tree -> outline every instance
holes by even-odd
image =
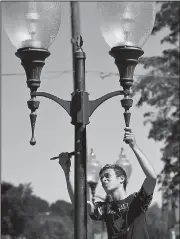
[[[59,200],[49,206],[48,202],[33,194],[33,190],[30,183],[26,184],[20,184],[17,186],[7,182],[1,182],[1,206],[2,210],[1,217],[1,221],[2,235],[10,235],[11,237],[15,237],[24,236],[28,239],[42,239],[49,238],[55,239],[64,238],[69,239],[73,237],[73,208],[71,204],[64,201]]]
[[[169,34],[161,40],[161,44],[170,43],[172,47],[169,49],[163,51],[161,56],[147,57],[142,57],[140,61],[143,65],[145,69],[149,69],[148,75],[139,79],[133,87],[133,93],[141,93],[137,105],[139,107],[146,104],[152,106],[155,110],[151,112],[147,112],[143,115],[146,119],[144,123],[150,123],[151,127],[148,137],[153,139],[156,141],[161,141],[165,144],[161,150],[162,154],[161,160],[164,162],[164,168],[158,176],[158,183],[162,185],[160,189],[164,191],[164,207],[168,202],[169,199],[172,195],[173,201],[173,207],[175,207],[175,203],[179,200],[179,186],[180,182],[179,159],[179,119],[180,115],[179,104],[179,95],[180,91],[179,84],[179,14],[179,2],[172,1],[174,2],[160,2],[157,4],[161,4],[161,9],[157,14],[154,28],[152,33],[155,34],[165,28],[169,28]]]
[[[7,194],[6,193],[6,192],[14,187],[11,183],[6,182],[2,182],[1,185],[1,195]]]
[[[73,238],[73,227],[69,227],[69,226],[65,221],[61,220],[57,225],[54,231],[55,239],[60,239],[58,238],[65,239],[69,239]]]
[[[41,238],[41,237],[43,234],[43,230],[42,225],[41,225],[39,220],[37,219],[39,218],[34,217],[33,219],[29,220],[28,220],[26,224],[23,232],[23,237],[24,235],[26,239],[37,239]]]
[[[68,216],[69,217],[73,220],[73,209],[72,204],[69,203],[63,200],[57,200],[56,202],[51,204],[50,208],[50,212],[54,215],[58,215],[62,217]]]
[[[20,185],[20,187],[16,187],[11,184],[4,182],[1,185],[2,192],[1,195],[1,209],[2,207],[1,216],[1,225],[2,235],[10,235],[13,237],[19,236],[23,234],[24,228],[27,221],[27,216],[23,202],[22,197],[20,197],[20,192],[22,188]]]
[[[162,236],[164,236],[166,232],[165,223],[166,223],[165,218],[162,217],[162,211],[159,207],[158,204],[153,204],[149,209],[147,212],[147,222],[148,232],[151,239],[155,239],[158,238],[163,239],[167,238]]]
[[[1,221],[2,235],[6,235],[17,236],[24,235],[24,232],[27,236],[30,231],[30,225],[34,224],[35,225],[34,221],[38,213],[45,212],[49,209],[49,204],[44,200],[37,196],[33,195],[33,191],[32,187],[30,183],[26,184],[19,184],[18,186],[14,186],[13,184],[5,182],[1,182],[1,206],[2,210],[1,217]]]
[[[56,202],[51,204],[50,208],[50,212],[52,216],[60,216],[62,220],[61,219],[61,223],[57,226],[55,233],[58,239],[59,238],[71,238],[73,237],[74,227],[74,219],[73,214],[74,212],[72,204],[67,202],[63,200],[57,200]],[[64,232],[64,237],[63,235]]]

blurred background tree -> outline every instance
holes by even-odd
[[[9,235],[13,239],[21,237],[19,236],[24,236],[28,239],[55,239],[64,238],[68,239],[73,238],[73,209],[71,204],[67,202],[59,200],[49,206],[48,202],[33,194],[33,190],[31,184],[20,184],[17,186],[7,182],[1,182],[1,206],[2,210],[1,215],[1,235]]]
[[[2,235],[9,235],[13,237],[17,237],[22,235],[26,226],[27,222],[31,219],[32,215],[26,207],[25,202],[27,198],[31,196],[32,190],[29,183],[29,185],[24,185],[24,186],[21,184],[17,187],[9,183],[5,182],[4,181],[1,185],[1,209],[2,207],[1,216],[1,231]]]
[[[157,205],[159,204],[153,204],[149,209],[146,216],[147,218],[147,227],[150,239],[164,239],[169,238],[168,235],[169,235],[167,230],[165,229],[167,228],[166,225],[167,222],[166,217],[163,217],[161,208]]]
[[[179,118],[180,114],[179,103],[179,94],[180,90],[179,85],[179,17],[180,3],[174,1],[170,2],[157,2],[161,4],[160,9],[156,16],[155,25],[153,31],[154,35],[158,33],[163,29],[168,29],[169,33],[161,40],[161,44],[168,43],[170,44],[169,49],[163,51],[161,56],[147,57],[142,57],[140,61],[144,68],[150,70],[146,76],[141,77],[134,83],[133,94],[138,93],[139,98],[137,105],[139,107],[146,105],[152,106],[152,112],[146,112],[144,115],[145,119],[144,124],[149,123],[151,126],[148,137],[153,139],[156,141],[162,141],[164,145],[161,149],[162,155],[161,159],[164,164],[164,166],[161,172],[158,176],[158,181],[162,188],[160,188],[163,192],[163,205],[166,206],[171,197],[173,200],[173,208],[179,200],[179,186],[180,182],[179,159]]]
[[[67,201],[61,200],[57,200],[56,202],[51,204],[50,208],[50,212],[54,215],[61,215],[62,217],[66,217],[68,216],[73,222],[73,210],[74,212],[72,204],[65,202]]]

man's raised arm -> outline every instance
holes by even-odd
[[[147,195],[149,195],[153,193],[154,189],[156,184],[157,176],[151,164],[146,157],[139,148],[136,143],[135,138],[130,128],[125,128],[125,132],[124,141],[127,142],[132,149],[138,160],[141,167],[143,171],[146,176],[146,178],[142,186],[143,186],[144,189]]]
[[[68,191],[70,198],[71,201],[74,206],[74,192],[73,187],[70,181],[70,170],[71,164],[70,157],[69,157],[67,152],[65,153],[61,153],[59,156],[59,163],[62,168],[64,172],[67,186]]]
[[[67,187],[71,202],[72,202],[72,203],[74,207],[74,190],[72,184],[70,180],[70,170],[71,164],[70,157],[69,157],[67,152],[65,153],[61,153],[59,156],[59,163],[64,172],[66,181]],[[88,214],[92,214],[94,211],[94,206],[92,202],[91,201],[90,194],[87,202],[87,206]]]

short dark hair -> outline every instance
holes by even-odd
[[[127,181],[127,175],[124,169],[118,165],[116,164],[107,164],[102,168],[101,169],[99,173],[99,177],[101,177],[101,176],[105,170],[109,169],[113,169],[117,177],[124,176],[124,179],[123,186],[126,191]]]

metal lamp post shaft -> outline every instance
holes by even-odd
[[[79,6],[79,2],[75,1],[71,1],[70,3],[71,15],[71,31],[72,39],[71,37],[72,51],[72,57],[73,73],[73,77],[75,77],[75,64],[74,53],[76,52],[77,48],[77,46],[75,42],[77,36],[81,35],[80,22],[80,15]],[[74,91],[75,89],[75,84],[74,86]]]
[[[87,238],[87,214],[86,203],[87,199],[86,192],[86,135],[86,123],[82,121],[78,123],[78,115],[84,112],[85,103],[81,95],[85,90],[85,54],[81,48],[82,39],[80,38],[76,41],[77,36],[80,36],[80,19],[79,4],[77,1],[73,2],[71,0],[70,4],[71,12],[71,26],[72,38],[71,40],[73,57],[72,55],[73,65],[73,81],[74,93],[72,93],[71,110],[72,124],[74,124],[75,130],[75,174],[74,186],[75,190],[74,224],[74,239],[82,239]]]
[[[88,106],[84,96],[85,94],[85,53],[81,50],[82,40],[80,36],[77,41],[78,48],[74,54],[74,68],[75,66],[74,88],[75,92],[72,95],[71,107],[72,111],[72,123],[75,127],[75,194],[74,223],[75,229],[74,234],[75,232],[74,239],[87,239],[87,210],[86,206],[87,200],[86,175],[86,127],[87,122],[84,116],[85,110]]]
[[[76,153],[75,158],[75,197],[74,220],[75,232],[74,238],[77,239],[86,239],[87,237],[87,212],[86,205],[87,201],[86,196],[86,126],[80,125],[76,125],[75,128],[75,149]]]

